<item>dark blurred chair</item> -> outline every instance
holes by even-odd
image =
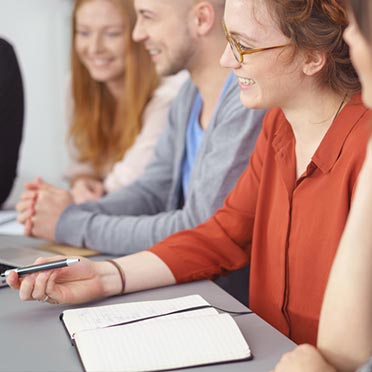
[[[18,62],[13,47],[5,40],[0,38],[0,207],[5,201],[11,192],[14,181],[17,175],[17,166],[19,155],[19,151],[22,138],[24,114],[24,95],[22,78]]]

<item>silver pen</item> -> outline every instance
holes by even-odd
[[[25,275],[41,271],[59,268],[70,266],[79,262],[81,260],[78,258],[66,258],[68,259],[64,259],[56,261],[40,264],[38,264],[30,266],[22,267],[6,270],[6,271],[0,274],[1,277],[7,277],[11,272],[15,272],[21,277],[25,276]]]

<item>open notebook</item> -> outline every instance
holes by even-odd
[[[76,347],[85,370],[90,371],[149,371],[166,370],[217,363],[247,360],[253,358],[250,349],[233,318],[228,314],[224,313],[220,314],[199,295],[194,295],[167,300],[142,302],[66,310],[61,315],[61,319]],[[169,315],[175,311],[179,313]]]

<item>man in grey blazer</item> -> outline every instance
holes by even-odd
[[[143,42],[153,59],[159,74],[163,76],[173,74],[185,69],[190,72],[190,80],[185,83],[171,107],[166,128],[157,145],[153,161],[146,169],[142,177],[130,185],[97,201],[93,201],[78,205],[73,204],[69,192],[54,187],[40,180],[30,185],[17,206],[20,222],[25,224],[25,230],[27,234],[76,246],[88,247],[107,254],[125,255],[144,250],[175,232],[193,227],[206,220],[220,207],[241,173],[246,166],[260,130],[264,111],[246,109],[240,104],[238,82],[232,73],[219,65],[219,58],[227,45],[221,24],[225,0],[196,1],[192,0],[134,0],[138,17],[133,36],[135,40]],[[246,274],[245,270],[218,279],[220,285],[242,301],[247,298]]]

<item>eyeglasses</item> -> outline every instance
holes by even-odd
[[[261,48],[255,48],[257,49],[243,47],[230,33],[227,29],[227,28],[224,21],[222,21],[222,23],[226,38],[229,44],[233,54],[237,62],[241,64],[244,60],[244,55],[247,55],[257,53],[262,51],[274,49],[281,48],[288,46],[290,44],[286,44],[277,46]]]

